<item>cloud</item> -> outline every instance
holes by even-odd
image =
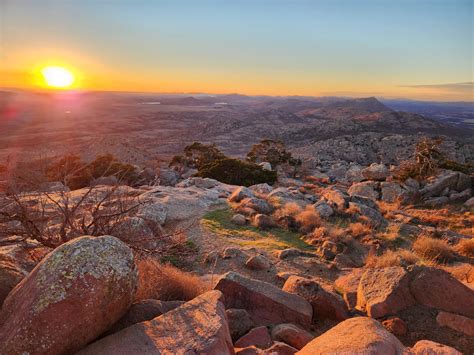
[[[460,91],[469,90],[473,90],[474,88],[474,82],[463,82],[459,83],[455,83],[435,84],[413,85],[401,85],[398,87],[415,88],[429,88],[433,89],[450,90],[462,90]]]

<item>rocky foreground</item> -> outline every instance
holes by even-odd
[[[122,220],[116,236],[90,236],[68,235],[69,241],[55,248],[12,236],[9,243],[0,249],[0,354],[235,354],[353,354],[470,354],[474,349],[474,293],[471,277],[453,272],[456,266],[472,266],[472,257],[457,251],[457,246],[473,237],[467,234],[473,204],[471,176],[447,170],[431,180],[398,182],[391,179],[389,170],[384,165],[375,164],[365,168],[349,167],[331,183],[326,175],[311,182],[287,179],[275,187],[264,184],[247,187],[226,185],[211,179],[193,178],[168,186],[121,187],[121,196],[140,197],[142,203],[134,215]],[[162,236],[177,228],[188,226],[190,221],[197,222],[183,232],[195,246],[186,267],[200,277],[205,292],[189,300],[136,298],[141,279],[137,250],[152,250],[163,246]],[[421,235],[442,241],[451,248],[448,262],[441,261],[440,255],[428,256],[429,250],[419,251],[415,244]],[[427,221],[426,213],[448,215],[448,207],[466,223],[464,229]],[[69,192],[49,191],[49,208],[66,195],[80,201],[88,189]],[[381,258],[403,249],[411,255],[400,254],[389,262]],[[108,186],[100,186],[95,197],[107,192]],[[53,217],[48,228],[54,231],[58,224]],[[28,196],[29,204],[41,198]]]

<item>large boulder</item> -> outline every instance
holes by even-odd
[[[290,276],[286,281],[283,287],[284,291],[296,294],[307,300],[311,305],[313,309],[313,319],[326,319],[326,318],[338,320],[344,320],[348,318],[348,312],[347,307],[342,297],[332,292],[330,292],[321,287],[316,281],[298,276]]]
[[[99,354],[103,355],[130,354],[189,354],[193,353],[208,354],[233,354],[234,352],[226,318],[224,306],[221,302],[222,294],[217,291],[211,291],[197,297],[181,306],[152,320],[136,324],[96,342],[83,349],[79,354]]]
[[[268,328],[264,326],[260,326],[251,330],[246,334],[239,339],[234,344],[236,348],[243,348],[251,346],[254,346],[261,349],[266,349],[272,345],[272,340],[269,333]]]
[[[371,208],[364,204],[354,202],[350,202],[350,209],[359,215],[365,217],[369,224],[375,228],[382,228],[388,225],[388,223],[382,215],[378,209]]]
[[[301,349],[315,337],[312,334],[301,328],[293,324],[279,324],[272,329],[271,335],[274,340],[281,341],[292,346],[297,349]]]
[[[369,181],[363,181],[365,182],[356,183],[351,186],[348,190],[348,193],[352,196],[360,196],[368,198],[374,201],[378,200],[380,196],[380,195],[377,189],[378,189],[378,184],[377,182]]]
[[[362,170],[362,175],[365,179],[369,180],[384,181],[389,175],[389,171],[385,165],[381,164],[374,163],[367,167]]]
[[[405,354],[410,355],[462,355],[462,353],[451,347],[431,341],[427,340],[420,340],[411,348],[407,349]]]
[[[410,290],[416,301],[420,304],[448,312],[456,313],[467,317],[474,318],[474,291],[456,279],[447,272],[440,269],[429,267],[423,267],[419,270],[414,271],[415,275],[411,281]]]
[[[399,355],[403,353],[404,347],[402,343],[393,335],[389,332],[376,320],[366,317],[357,317],[345,320],[313,340],[300,350],[297,354],[304,355],[329,354],[372,354]]]
[[[226,308],[237,308],[246,309],[249,313],[253,320],[258,325],[266,325],[283,323],[288,322],[298,324],[304,327],[309,327],[312,317],[312,307],[305,299],[297,295],[286,292],[268,283],[252,279],[247,278],[235,272],[229,272],[220,279],[215,287],[218,290],[222,291],[225,297]]]
[[[166,222],[167,211],[165,207],[160,203],[152,203],[146,204],[146,203],[140,207],[137,213],[137,217],[141,217],[145,221],[151,222],[156,225],[162,225]]]
[[[394,314],[415,304],[415,301],[410,292],[409,286],[410,276],[403,268],[394,266],[378,269],[368,269],[363,273],[359,284],[357,296],[357,307],[359,310],[366,311],[369,316],[373,318],[378,318]]]
[[[132,252],[123,242],[112,236],[94,237],[84,236],[71,241],[60,246],[42,260],[24,280],[9,294],[3,305],[0,315],[0,349],[6,354],[32,353],[37,354],[58,354],[75,352],[105,331],[123,315],[132,303],[137,283],[137,273]]]
[[[442,311],[436,316],[437,323],[441,326],[445,326],[467,335],[468,336],[474,337],[474,319],[451,313]]]
[[[445,189],[451,190],[462,191],[470,187],[471,183],[469,176],[459,172],[449,171],[445,171],[430,182],[422,189],[421,188],[420,192],[424,197],[439,196]]]

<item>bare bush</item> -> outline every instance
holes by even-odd
[[[24,240],[31,239],[35,240],[46,246],[54,248],[78,236],[85,235],[97,236],[102,235],[117,235],[117,228],[128,218],[134,215],[143,201],[137,196],[130,196],[123,186],[93,186],[74,192],[35,192],[31,193],[25,192],[11,193],[0,200],[0,238],[13,235],[20,237]]]
[[[307,233],[311,231],[315,228],[321,225],[321,218],[312,205],[307,205],[306,208],[295,217],[297,222],[301,224],[301,228],[303,232]]]

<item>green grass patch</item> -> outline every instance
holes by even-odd
[[[279,227],[266,231],[259,230],[258,228],[249,225],[243,226],[239,226],[232,223],[231,220],[233,213],[229,208],[211,211],[205,214],[200,223],[216,235],[224,238],[240,246],[264,248],[265,249],[283,249],[292,247],[304,250],[314,248],[301,239],[301,235],[297,233],[289,231]]]

